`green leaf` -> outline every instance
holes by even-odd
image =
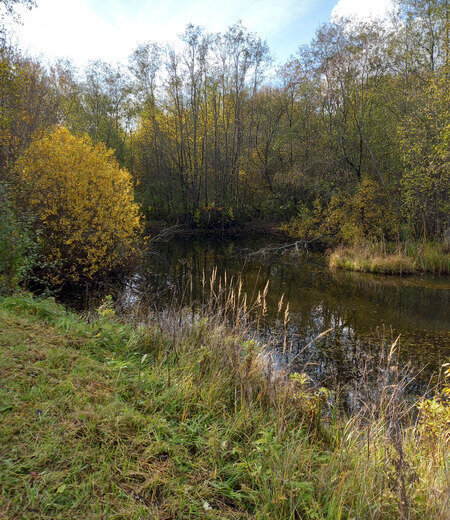
[[[5,413],[13,410],[14,409],[14,405],[12,404],[8,404],[1,407],[0,408],[0,413]]]
[[[57,493],[60,494],[64,492],[67,486],[64,484],[60,485],[57,489]]]

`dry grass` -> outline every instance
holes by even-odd
[[[327,404],[327,393],[312,393],[301,378],[275,372],[257,343],[244,332],[246,317],[237,309],[246,301],[239,288],[216,280],[210,287],[213,295],[195,315],[189,311],[158,314],[134,324],[120,322],[108,302],[89,320],[69,313],[53,302],[20,295],[0,301],[0,390],[2,427],[0,431],[0,519],[64,519],[259,519],[348,520],[355,518],[379,520],[398,519],[434,520],[446,518],[446,436],[428,438],[414,420],[403,397],[404,381],[396,371],[382,369],[383,387],[373,400],[362,405],[360,414],[347,418],[338,406]],[[264,311],[264,294],[258,295],[255,305]]]
[[[347,247],[341,246],[331,253],[329,260],[329,266],[334,269],[342,269],[380,274],[403,275],[424,272],[428,272],[436,274],[450,274],[450,254],[439,244],[425,242],[417,244],[402,244],[398,245],[374,243],[368,243]]]

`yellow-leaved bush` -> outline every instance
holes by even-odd
[[[16,195],[20,204],[35,214],[40,247],[45,259],[46,277],[54,283],[69,281],[75,282],[82,278],[91,278],[115,269],[126,261],[134,252],[141,226],[138,206],[134,201],[133,187],[130,172],[120,168],[111,150],[100,144],[94,146],[88,137],[73,136],[65,127],[57,127],[53,132],[36,138],[16,163],[16,172],[19,178],[20,193]]]

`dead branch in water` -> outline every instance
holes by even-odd
[[[150,237],[150,242],[154,244],[154,243],[161,242],[165,242],[172,238],[174,236],[180,233],[180,232],[183,228],[184,227],[179,224],[175,224],[175,225],[162,229],[159,233],[155,235]]]
[[[247,249],[240,250],[245,254],[247,258],[253,258],[257,256],[265,256],[273,254],[279,254],[284,253],[289,251],[298,253],[301,248],[307,251],[310,246],[318,242],[323,238],[327,236],[332,236],[337,233],[326,233],[321,235],[310,240],[298,240],[294,242],[274,245],[270,245],[255,251]]]

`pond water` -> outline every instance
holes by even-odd
[[[122,291],[130,302],[151,302],[157,294],[160,305],[186,298],[186,287],[194,299],[201,299],[203,276],[209,277],[215,267],[219,276],[241,278],[244,290],[250,298],[263,290],[268,281],[266,331],[272,333],[279,331],[278,304],[282,296],[289,302],[288,347],[275,344],[272,348],[278,365],[288,365],[293,370],[307,373],[315,382],[331,387],[351,383],[363,377],[364,368],[374,369],[382,363],[389,347],[398,336],[399,364],[410,366],[415,376],[413,390],[424,391],[432,376],[450,356],[450,321],[449,296],[450,281],[447,277],[429,276],[391,277],[329,270],[323,254],[311,253],[291,258],[276,256],[248,258],[244,250],[257,250],[274,242],[274,238],[250,236],[237,238],[200,236],[189,236],[154,245],[143,266]],[[318,335],[331,328],[326,335],[314,340]]]

